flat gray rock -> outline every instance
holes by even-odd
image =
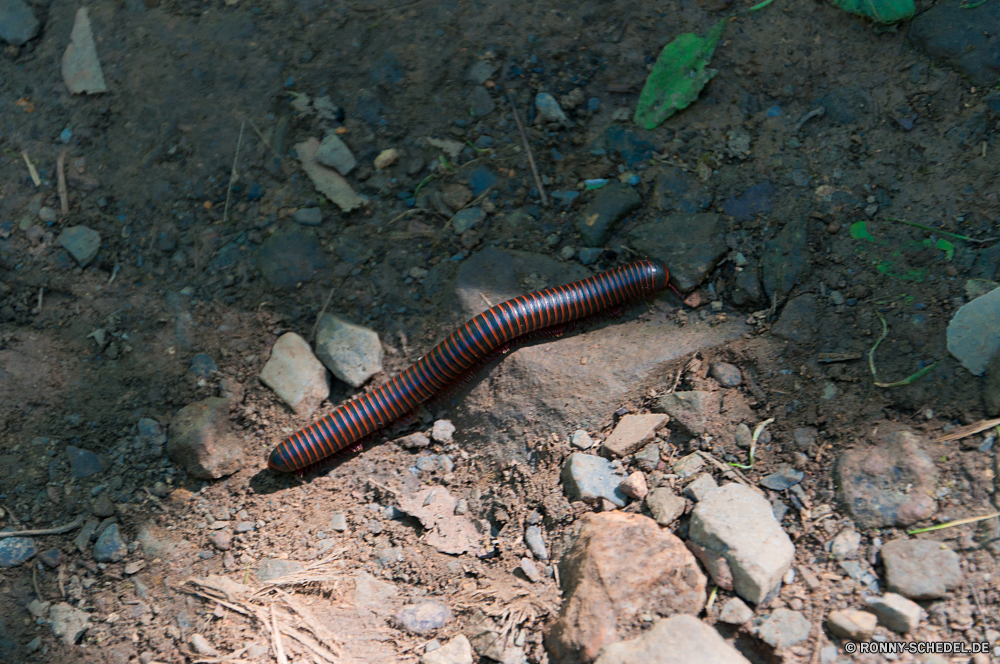
[[[653,439],[656,433],[669,419],[668,415],[657,413],[648,413],[646,414],[626,414],[618,423],[603,444],[602,452],[608,455],[620,457],[628,456]]]
[[[729,250],[725,239],[726,227],[721,216],[714,213],[695,213],[691,214],[672,214],[655,223],[638,226],[629,233],[629,245],[641,255],[652,257],[663,262],[669,271],[672,283],[683,292],[689,292],[698,286]]]
[[[315,158],[320,164],[334,168],[342,175],[346,175],[356,166],[357,161],[350,149],[336,134],[331,133],[324,138],[316,151]]]
[[[896,593],[887,593],[881,597],[871,597],[866,600],[869,610],[877,616],[879,624],[899,633],[908,633],[916,630],[924,614],[924,610],[916,603]]]
[[[791,299],[783,309],[777,321],[772,328],[772,334],[777,337],[800,343],[809,343],[814,339],[818,326],[818,318],[819,306],[816,296],[812,294],[805,294]]]
[[[726,601],[721,610],[719,616],[719,621],[733,625],[742,625],[747,623],[753,616],[753,610],[748,607],[742,600],[737,597],[733,597]]]
[[[666,487],[660,487],[652,490],[645,499],[646,505],[653,517],[660,526],[669,526],[684,513],[686,505],[685,499],[677,495],[670,489]]]
[[[581,213],[576,222],[576,228],[580,232],[583,242],[589,246],[600,246],[604,244],[611,232],[612,226],[625,216],[639,207],[642,203],[642,199],[638,192],[630,186],[619,182],[613,182],[598,190],[593,199]]]
[[[74,646],[82,634],[87,630],[90,614],[67,603],[61,602],[51,607],[48,620],[53,633],[57,637],[67,646]]]
[[[292,218],[296,223],[308,226],[316,226],[321,224],[323,220],[322,211],[319,207],[300,208],[291,214]]]
[[[274,559],[268,558],[261,561],[257,568],[257,576],[260,581],[269,581],[279,577],[295,573],[301,571],[304,566],[299,562],[290,560]]]
[[[758,627],[758,637],[770,645],[774,649],[779,651],[796,645],[808,639],[812,628],[811,622],[799,612],[782,608],[778,608]]]
[[[31,558],[36,554],[36,547],[33,539],[22,537],[6,537],[0,539],[0,568],[6,568],[18,566],[22,564]],[[13,530],[12,528],[5,528],[1,532],[9,532]]]
[[[79,225],[65,228],[58,237],[58,241],[74,258],[82,267],[86,267],[98,254],[101,242],[100,234],[96,231],[85,226]]]
[[[468,638],[463,634],[459,634],[452,639],[446,644],[436,650],[424,654],[420,660],[421,664],[473,664],[473,653],[472,646]]]
[[[709,420],[719,409],[719,400],[717,394],[704,391],[681,391],[669,393],[658,399],[654,407],[655,411],[666,414],[687,433],[694,437],[705,433]]]
[[[716,664],[750,664],[747,660],[714,629],[692,615],[678,615],[671,618],[656,621],[650,629],[636,638],[612,644],[597,658],[595,664]]]
[[[359,388],[374,375],[382,371],[383,349],[376,332],[335,315],[327,313],[321,318],[316,334],[316,355],[335,376],[355,388]]]
[[[947,346],[949,351],[967,369],[974,375],[979,376],[984,373],[992,357],[1000,351],[1000,287],[973,300],[959,309],[952,318],[947,329]]]
[[[592,502],[604,498],[621,508],[628,502],[628,497],[618,489],[624,476],[614,473],[609,461],[601,457],[580,453],[572,453],[565,461],[561,475],[565,492],[571,501],[583,500]]]
[[[318,270],[325,268],[326,260],[314,231],[296,226],[290,226],[271,235],[263,242],[256,255],[257,264],[266,281],[273,286],[289,290],[294,289],[298,283],[310,281]]]
[[[810,269],[808,244],[807,221],[803,219],[787,222],[774,238],[765,242],[761,266],[761,280],[768,300],[780,300],[791,291],[797,281],[805,277]]]
[[[21,46],[38,34],[40,25],[28,5],[20,0],[0,0],[0,39],[15,46]]]
[[[468,230],[477,226],[486,218],[486,214],[481,207],[474,207],[460,210],[452,220],[452,225],[455,232],[461,234]]]
[[[488,91],[484,86],[476,86],[468,97],[467,104],[474,117],[479,118],[484,117],[496,109],[496,105]]]
[[[88,450],[84,450],[71,445],[66,448],[67,456],[70,463],[71,474],[74,478],[79,479],[85,478],[101,472],[112,466],[110,460],[105,456],[96,454]]]
[[[279,337],[272,348],[270,357],[260,373],[260,380],[271,389],[299,416],[305,418],[310,417],[315,410],[329,395],[329,384],[325,368],[302,337],[292,332],[288,332]]]
[[[61,69],[64,82],[72,94],[99,94],[108,91],[102,72],[87,9],[82,7],[77,10],[69,44],[64,52],[61,63]]]
[[[440,602],[429,600],[405,606],[397,612],[395,617],[396,623],[413,634],[425,634],[441,628],[452,620],[453,616],[448,606]]]
[[[232,474],[242,467],[244,460],[242,444],[231,430],[229,420],[229,400],[219,397],[210,397],[184,407],[174,417],[169,428],[167,451],[171,459],[180,465],[193,477],[204,479],[214,479]]]
[[[93,553],[94,559],[98,562],[117,562],[123,559],[127,552],[127,546],[120,534],[118,524],[114,523],[109,526],[103,531],[95,544]]]
[[[985,378],[983,388],[983,395],[984,407],[988,416],[993,417],[1000,415],[1000,350],[992,356],[992,358],[985,368]]]
[[[994,45],[993,35],[1000,33],[1000,8],[988,2],[970,9],[964,8],[960,2],[951,2],[937,5],[918,15],[912,22],[909,37],[913,44],[935,59],[943,60],[963,73],[977,86],[993,86],[1000,75],[1000,55]]]
[[[913,600],[928,600],[942,597],[951,589],[959,585],[963,579],[960,557],[945,544],[932,540],[894,540],[884,545],[881,551],[888,588],[894,592]]]
[[[698,503],[692,513],[689,532],[690,539],[708,551],[725,559],[732,572],[734,589],[744,599],[756,604],[761,602],[779,583],[793,561],[795,547],[774,516],[771,506],[766,498],[743,485],[732,483],[711,492]]]

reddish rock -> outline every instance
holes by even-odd
[[[572,548],[561,561],[559,569],[565,597],[560,615],[547,634],[546,645],[553,663],[562,664],[593,661],[606,646],[634,635],[638,631],[629,629],[637,615],[647,613],[669,616],[682,613],[697,614],[704,607],[706,580],[695,560],[682,541],[668,531],[661,530],[653,520],[642,515],[617,512],[590,513],[582,519],[578,536]]]
[[[186,406],[171,421],[167,450],[170,458],[183,467],[193,477],[204,479],[214,479],[230,475],[242,467],[244,460],[242,445],[230,429],[228,400],[218,397],[210,397]]]
[[[601,450],[606,454],[619,457],[623,457],[633,453],[654,437],[657,430],[661,428],[669,419],[668,415],[653,413],[646,414],[630,414],[623,417],[605,441]]]

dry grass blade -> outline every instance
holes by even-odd
[[[940,437],[935,440],[936,443],[953,441],[970,436],[995,426],[1000,426],[1000,418],[989,420],[983,420],[960,428],[950,433]]]
[[[312,632],[325,646],[339,654],[340,652],[340,643],[335,636],[320,623],[311,612],[292,596],[279,589],[275,589],[280,595],[283,600],[294,612],[298,614],[304,623],[309,627]]]
[[[338,581],[345,575],[338,559],[347,549],[341,548],[336,550],[321,560],[311,564],[304,569],[300,571],[274,578],[263,583],[263,587],[254,594],[260,595],[273,588],[292,585],[302,585],[327,581]]]
[[[78,527],[83,523],[84,517],[82,513],[72,522],[63,526],[47,529],[16,531],[11,531],[0,533],[0,538],[11,537],[31,537],[66,533]]]
[[[480,610],[500,622],[499,635],[508,645],[512,644],[515,630],[518,626],[536,621],[556,612],[556,608],[534,594],[532,590],[523,587],[491,586],[462,593],[456,598],[456,604],[464,608]]]
[[[280,628],[277,619],[274,605],[270,605],[270,613],[272,629],[272,640],[277,659],[280,664],[288,664],[284,651],[280,634]]]

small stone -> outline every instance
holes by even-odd
[[[537,93],[535,100],[535,105],[539,112],[549,121],[567,124],[569,121],[566,115],[555,98],[550,93]]]
[[[111,466],[110,461],[102,455],[98,455],[87,450],[83,450],[73,446],[67,446],[66,451],[70,463],[71,473],[75,479],[82,479],[101,472]]]
[[[712,493],[720,488],[711,475],[705,473],[700,475],[685,488],[684,493],[690,497],[696,502],[700,502],[706,499]]]
[[[664,487],[652,490],[646,498],[646,506],[658,524],[662,526],[668,526],[683,514],[686,507],[685,499],[673,493],[671,489]]]
[[[961,584],[963,577],[960,557],[945,544],[932,540],[896,540],[886,543],[881,550],[881,554],[885,567],[885,573],[888,589],[913,600],[928,600],[942,597],[951,589]]]
[[[638,664],[642,663],[673,664],[750,664],[747,660],[714,629],[692,615],[676,615],[668,619],[657,620],[652,627],[635,638],[611,644],[603,651],[594,664]]]
[[[734,436],[737,446],[743,449],[749,449],[752,443],[752,433],[748,425],[741,423],[737,425]]]
[[[368,328],[352,323],[341,317],[328,313],[323,315],[318,325],[316,339],[316,355],[336,377],[355,388],[359,388],[373,376],[382,371],[383,350],[377,332]]]
[[[719,621],[733,625],[742,625],[747,623],[753,616],[753,610],[748,607],[744,602],[737,597],[732,597],[723,606],[719,615]]]
[[[473,651],[472,646],[468,638],[464,634],[460,634],[443,646],[431,652],[425,652],[420,661],[420,664],[473,664]]]
[[[426,634],[442,627],[452,620],[452,613],[448,606],[436,601],[426,601],[416,604],[412,604],[404,607],[397,612],[395,618],[397,623],[409,632],[416,634]]]
[[[804,472],[786,465],[780,471],[764,477],[758,482],[763,486],[774,491],[784,491],[795,485],[799,484],[803,480],[805,476]]]
[[[13,46],[22,46],[38,34],[40,25],[29,6],[20,0],[1,0],[0,5],[0,38]]]
[[[699,453],[693,453],[682,458],[675,462],[672,468],[673,472],[683,479],[693,476],[702,470],[705,464],[704,458]]]
[[[272,348],[270,357],[260,373],[260,380],[271,389],[300,417],[310,417],[315,410],[329,395],[329,384],[323,364],[313,353],[308,344],[303,338],[291,331],[280,336]],[[323,328],[322,321],[317,336],[317,348],[327,349],[320,344]],[[324,319],[330,315],[325,313]]]
[[[717,417],[719,410],[719,394],[702,391],[689,391],[687,392],[673,392],[658,399],[654,407],[654,411],[668,414],[673,422],[680,426],[683,431],[693,436],[698,436],[705,433],[710,417]]]
[[[405,449],[421,449],[430,445],[431,441],[429,437],[424,432],[416,432],[398,439],[395,442]]]
[[[915,631],[919,625],[924,610],[916,603],[900,595],[893,593],[888,593],[881,597],[867,598],[868,609],[877,616],[878,622],[887,628],[900,633],[906,633]]]
[[[343,532],[347,530],[348,526],[346,516],[342,513],[339,512],[332,515],[330,522],[331,529],[337,532]]]
[[[621,492],[630,497],[637,500],[642,500],[648,493],[648,488],[645,476],[642,472],[637,471],[631,474],[620,483],[619,488]]]
[[[335,134],[329,134],[324,138],[315,155],[315,160],[324,165],[334,168],[342,175],[346,175],[355,168],[357,161],[346,144]]]
[[[99,496],[94,506],[94,515],[103,518],[113,516],[115,513],[115,508],[109,496],[107,491],[103,491]]]
[[[98,58],[88,11],[84,6],[76,11],[74,23],[70,36],[70,43],[64,52],[61,62],[61,72],[65,84],[72,94],[97,94],[106,92],[107,88]]]
[[[152,494],[158,497],[163,498],[170,494],[170,489],[168,485],[161,481],[157,481],[150,490]]]
[[[308,226],[316,226],[321,224],[323,220],[322,212],[320,208],[316,207],[297,209],[291,216],[293,220],[297,223]]]
[[[145,561],[139,560],[141,561],[134,561],[126,564],[124,568],[124,573],[127,575],[133,575],[144,569],[146,565]]]
[[[803,451],[807,451],[813,447],[817,441],[817,429],[810,427],[800,427],[793,430],[793,439],[796,447]]]
[[[480,118],[484,117],[491,113],[497,107],[486,87],[476,86],[468,97],[468,104],[473,116]]]
[[[776,650],[782,650],[796,645],[808,639],[812,628],[811,622],[799,612],[780,608],[774,611],[758,629],[758,637],[770,645]]]
[[[444,419],[435,421],[432,428],[431,437],[437,442],[447,444],[452,442],[452,437],[456,429],[450,420],[445,420]]]
[[[669,419],[667,415],[652,413],[648,414],[628,414],[622,418],[602,445],[602,450],[605,454],[620,457],[628,456],[653,439],[656,433]]]
[[[597,502],[603,498],[622,508],[627,502],[627,496],[620,491],[619,486],[622,478],[614,474],[610,463],[607,459],[581,453],[572,453],[565,461],[561,475],[565,491],[571,500],[582,500],[590,502]]]
[[[658,468],[661,461],[659,444],[652,443],[647,445],[634,455],[634,462],[640,469],[646,472],[653,472]]]
[[[528,558],[522,558],[520,562],[520,568],[529,581],[536,584],[542,580],[542,576],[534,562]]]
[[[449,184],[442,187],[441,194],[441,198],[444,203],[453,210],[457,211],[462,209],[472,200],[473,194],[467,187],[457,184]]]
[[[53,634],[60,639],[67,646],[74,646],[82,634],[87,630],[90,614],[63,602],[53,606],[49,613],[49,621]]]
[[[210,397],[188,405],[179,411],[171,421],[167,450],[170,458],[194,477],[205,479],[214,479],[232,474],[242,467],[244,460],[242,442],[232,432],[229,419],[229,401],[220,397]]]
[[[548,560],[549,556],[546,548],[540,527],[536,525],[532,525],[527,528],[525,532],[525,542],[533,554],[540,560]]]
[[[63,557],[59,548],[54,547],[39,554],[39,559],[47,566],[51,568],[57,568],[63,561]]]
[[[381,170],[390,167],[398,161],[399,157],[399,153],[395,148],[392,148],[381,151],[374,161],[374,165],[377,170]]]
[[[843,560],[854,557],[858,550],[861,542],[861,534],[852,528],[847,528],[838,533],[832,540],[830,551],[836,560]]]
[[[871,613],[854,609],[846,609],[831,612],[827,618],[826,623],[827,629],[836,636],[856,641],[869,641],[877,626],[878,618]]]
[[[196,633],[191,636],[190,643],[193,649],[199,654],[206,656],[218,656],[219,652],[211,646],[210,642],[201,634]]]
[[[198,353],[192,357],[191,364],[189,368],[189,372],[198,377],[205,378],[211,377],[212,373],[217,371],[218,367],[214,361],[209,355],[202,353]]]
[[[257,576],[259,580],[263,582],[299,572],[303,569],[302,563],[296,561],[268,558],[261,561],[257,568]]]
[[[235,529],[236,533],[240,533],[253,532],[255,529],[255,524],[250,521],[241,521],[236,524]]]
[[[582,450],[590,449],[595,444],[589,433],[582,429],[574,432],[571,437],[571,444],[572,446]]]
[[[723,388],[731,388],[739,386],[742,381],[742,377],[740,369],[734,365],[723,362],[716,362],[711,365],[710,374]]]
[[[604,253],[604,249],[600,248],[587,247],[583,247],[578,250],[577,254],[578,258],[583,265],[590,265],[597,261],[598,258]]]
[[[486,217],[485,211],[479,207],[472,207],[461,210],[457,213],[452,220],[452,226],[456,234],[462,234],[478,225],[484,221]]]
[[[52,207],[44,206],[39,209],[39,218],[42,222],[47,223],[52,223],[56,221],[58,217],[56,212]]]
[[[218,549],[222,551],[228,551],[231,547],[232,536],[228,530],[220,530],[220,531],[213,533],[210,539],[212,544]]]
[[[84,552],[88,550],[95,533],[100,522],[94,518],[86,522],[81,530],[74,539],[74,544],[79,552]]]
[[[99,537],[95,545],[93,554],[94,558],[98,562],[117,562],[124,558],[127,552],[127,546],[120,535],[118,524],[113,523],[104,530]]]
[[[33,539],[22,537],[6,537],[0,539],[0,568],[6,568],[18,566],[22,564],[31,558],[36,554],[36,548]],[[5,528],[1,532],[11,532],[13,528]]]

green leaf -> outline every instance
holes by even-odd
[[[888,24],[912,18],[915,12],[914,0],[834,0],[835,5],[839,8],[850,13],[870,18],[879,23]]]
[[[647,79],[639,100],[634,119],[636,124],[648,130],[654,129],[670,117],[695,101],[705,85],[717,74],[717,70],[706,68],[721,37],[728,19],[722,19],[712,27],[704,37],[691,33],[681,34],[663,48]]]
[[[849,229],[849,233],[852,238],[858,240],[865,240],[873,242],[876,242],[875,237],[871,234],[867,228],[866,222],[862,221],[859,221],[852,224]]]

